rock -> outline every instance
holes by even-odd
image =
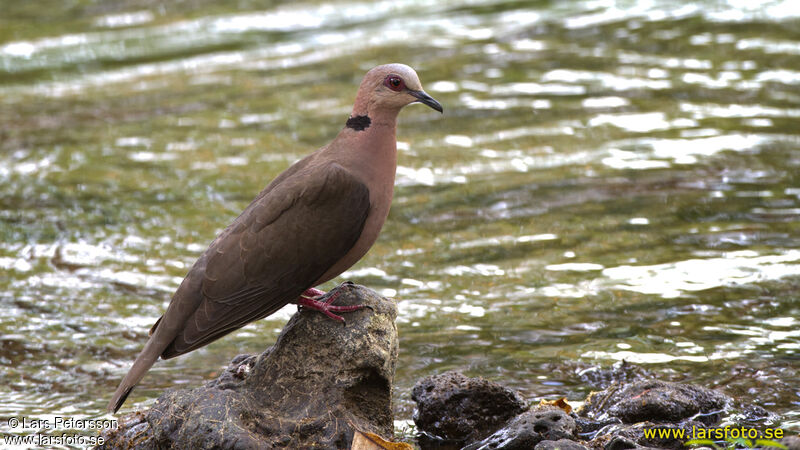
[[[604,450],[649,450],[654,448],[640,445],[632,440],[623,436],[615,436],[607,442],[603,449]]]
[[[621,385],[634,382],[638,380],[653,378],[654,374],[642,367],[623,360],[609,367],[593,366],[580,370],[577,373],[581,381],[591,386],[595,389],[605,389],[614,384]]]
[[[719,421],[719,413],[732,401],[729,397],[717,391],[697,386],[656,380],[645,380],[632,383],[624,386],[614,385],[603,391],[592,394],[578,413],[585,417],[602,418],[608,416],[618,418],[625,423],[635,423],[649,421],[657,423],[674,423],[698,415],[697,420],[709,425]]]
[[[575,421],[562,410],[554,407],[545,407],[522,413],[511,420],[508,424],[485,439],[466,446],[463,450],[482,450],[486,449],[521,450],[532,449],[543,441],[557,441],[565,439],[574,439]]]
[[[776,423],[779,417],[760,406],[745,403],[717,391],[693,385],[649,379],[626,382],[619,381],[648,375],[632,365],[623,363],[608,369],[593,370],[596,382],[613,384],[601,392],[593,392],[576,413],[570,413],[555,406],[560,401],[550,402],[544,401],[534,409],[514,416],[490,435],[470,441],[471,436],[481,435],[489,427],[469,433],[473,428],[487,422],[498,423],[501,416],[486,405],[494,402],[483,399],[479,402],[469,393],[468,384],[473,380],[455,372],[422,380],[415,386],[412,396],[418,404],[415,420],[420,431],[419,442],[422,448],[479,450],[518,449],[599,449],[612,450],[685,449],[687,440],[694,438],[696,430],[708,429],[718,425],[723,417],[731,426],[762,429]],[[782,443],[793,450],[800,450],[800,435],[783,438]],[[502,386],[494,385],[486,391],[502,392]],[[439,440],[430,440],[433,435]]]
[[[620,386],[616,384],[600,392],[592,393],[577,413],[582,417],[605,424],[600,431],[601,435],[595,436],[588,445],[595,448],[602,447],[606,450],[615,450],[657,448],[666,448],[679,449],[684,448],[684,440],[671,436],[657,436],[648,438],[645,434],[645,429],[660,428],[679,428],[684,430],[684,435],[690,435],[692,427],[704,428],[719,422],[721,412],[731,404],[731,399],[722,393],[698,386],[655,380],[643,380]],[[585,422],[581,421],[582,430],[589,428]],[[609,424],[609,420],[616,420],[622,423]]]
[[[573,413],[573,418],[576,424],[575,434],[581,436],[595,435],[599,430],[608,429],[613,426],[622,423],[618,418],[602,417],[601,420],[596,420],[592,418],[583,417]]]
[[[534,450],[587,450],[588,448],[572,440],[566,439],[561,439],[556,441],[548,440],[542,441],[535,446]]]
[[[792,436],[785,436],[779,441],[788,448],[785,450],[800,450],[800,435],[796,435]]]
[[[119,427],[106,435],[107,443],[100,448],[234,448],[241,449],[273,447],[337,449],[350,447],[355,429],[389,437],[393,434],[391,391],[398,349],[397,331],[394,322],[397,312],[394,302],[364,287],[352,285],[346,287],[337,300],[338,305],[366,304],[373,308],[345,314],[346,326],[314,311],[300,311],[292,317],[278,337],[275,345],[260,355],[236,357],[227,370],[216,379],[199,388],[187,390],[169,390],[160,397],[149,411],[128,416]]]
[[[705,429],[709,425],[692,419],[673,424],[666,424],[662,423],[658,424],[646,423],[640,424],[643,426],[634,426],[630,428],[638,444],[648,447],[678,449],[686,449],[685,441],[689,439],[692,435],[693,429]],[[669,429],[682,430],[683,439],[676,437],[676,433],[666,437],[662,434],[656,433],[655,437],[649,437],[645,435],[645,429]],[[681,432],[677,432],[677,436],[680,436]]]
[[[769,411],[759,405],[749,404],[743,399],[734,399],[734,401],[727,413],[736,416],[736,422],[742,425],[775,423],[781,420],[779,415]]]
[[[456,446],[482,439],[497,430],[510,419],[527,409],[524,401],[518,393],[496,383],[480,378],[469,378],[458,372],[448,372],[443,374],[427,377],[417,382],[412,391],[412,398],[418,405],[413,418],[418,428],[434,438]]]
[[[689,438],[680,439],[674,434],[657,432],[653,435],[648,432],[653,429],[682,429],[683,436],[691,436],[692,427],[706,428],[706,425],[696,421],[683,421],[675,424],[644,422],[633,424],[616,424],[605,427],[602,432],[589,441],[587,445],[593,448],[612,446],[617,450],[624,448],[636,448],[686,449],[684,442]]]

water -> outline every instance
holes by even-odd
[[[146,9],[138,3],[3,2],[0,15],[0,346],[0,417],[98,417],[185,272],[214,236],[280,171],[331,139],[344,124],[362,73],[380,63],[403,62],[417,68],[426,90],[445,106],[445,116],[416,105],[402,112],[398,133],[400,154],[395,202],[381,237],[368,256],[343,277],[398,299],[401,343],[395,390],[396,420],[411,419],[410,389],[418,378],[451,369],[502,381],[533,399],[563,397],[579,402],[592,388],[585,370],[623,360],[639,363],[660,376],[715,387],[780,413],[783,427],[800,431],[800,101],[800,9],[795,1],[640,1],[511,2],[482,0],[461,3],[402,1],[294,3],[260,9],[246,0],[234,5],[200,1]],[[166,387],[195,385],[211,377],[236,354],[260,352],[270,344],[295,307],[290,307],[190,355],[156,364],[125,406],[144,407]]]

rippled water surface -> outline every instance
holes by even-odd
[[[715,387],[780,413],[782,426],[800,431],[800,20],[797,1],[471,1],[462,3],[409,0],[362,2],[261,4],[194,1],[162,6],[137,0],[126,2],[0,2],[0,380],[0,417],[98,416],[186,271],[215,235],[281,170],[330,140],[344,124],[362,73],[381,62],[404,62],[417,68],[426,90],[445,106],[445,116],[416,105],[403,111],[398,132],[400,154],[395,202],[381,237],[368,256],[343,276],[398,299],[401,343],[395,390],[396,419],[411,419],[410,389],[418,378],[452,369],[509,383],[531,399],[565,397],[578,402],[591,390],[585,371],[624,360],[641,364],[660,376]],[[125,405],[130,409],[151,402],[165,387],[201,384],[237,354],[258,352],[269,346],[295,307],[291,307],[187,356],[157,364]]]

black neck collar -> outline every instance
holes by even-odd
[[[369,127],[371,123],[371,119],[366,115],[360,115],[349,118],[346,123],[346,127],[354,129],[356,131],[362,131]]]

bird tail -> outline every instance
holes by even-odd
[[[163,351],[163,346],[157,336],[151,336],[144,348],[137,357],[131,368],[121,382],[114,394],[107,407],[108,413],[116,413],[125,401],[133,389],[153,365]]]

